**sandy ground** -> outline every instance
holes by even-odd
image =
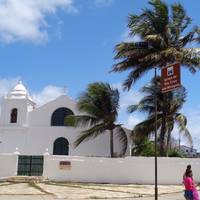
[[[57,183],[53,182],[39,183],[35,182],[23,183],[1,182],[0,185],[0,200],[4,200],[4,199],[8,200],[17,199],[21,200],[28,199],[26,200],[46,199],[50,200],[57,199],[77,199],[75,200],[82,199],[107,199],[126,200],[130,199],[141,200],[149,200],[154,199],[154,185],[137,185],[131,184],[127,185],[105,184],[99,184],[77,183]],[[158,191],[159,189],[159,200],[179,200],[183,199],[183,185],[167,185],[165,186],[159,186]]]

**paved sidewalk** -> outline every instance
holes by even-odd
[[[46,196],[38,195],[0,195],[0,200],[53,200],[55,199],[51,196],[48,196],[44,195]]]
[[[160,195],[158,196],[158,200],[184,200],[183,193],[173,193],[175,194]],[[135,198],[132,200],[155,200],[155,197],[146,197],[144,198]]]
[[[0,182],[0,200],[56,200],[61,199],[65,200],[69,199],[73,200],[98,199],[123,200],[130,200],[128,199],[137,200],[154,200],[154,185],[140,185],[130,184],[126,185],[110,184],[81,183],[75,183],[67,182],[61,183],[49,182],[45,183],[35,182],[20,183],[6,182]],[[159,195],[159,200],[183,200],[183,185],[163,185],[158,187]]]
[[[68,197],[70,198],[59,198],[54,196],[46,195],[0,195],[0,200],[60,200],[68,200],[72,198]],[[172,194],[162,195],[158,197],[158,200],[184,200],[183,194],[181,193],[175,193],[177,194]],[[112,200],[153,200],[156,198],[152,197],[147,197],[145,198],[116,198]],[[82,198],[80,199],[75,199],[78,200],[83,200]],[[92,200],[92,198],[89,199]]]

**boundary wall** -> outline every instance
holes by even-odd
[[[44,178],[54,181],[61,181],[84,182],[104,183],[133,184],[154,184],[154,157],[134,157],[116,158],[94,157],[70,156],[66,156],[44,155],[44,161],[43,174]],[[192,169],[194,176],[194,180],[198,183],[200,183],[200,158],[170,158],[158,157],[158,184],[182,184],[182,177],[187,165],[190,164],[192,165]],[[0,179],[12,177],[17,175],[18,159],[18,154],[0,154]]]
[[[154,157],[136,157],[114,158],[89,157],[67,156],[54,156],[50,155],[45,157],[44,162],[44,169],[43,176],[50,180],[59,181],[91,182],[102,183],[115,183],[126,184],[130,183],[141,184],[154,184],[155,175],[154,170]],[[200,182],[200,158],[169,158],[160,157],[158,160],[158,184],[182,184],[183,174],[188,164],[192,164],[192,169],[194,176],[195,182]]]
[[[0,154],[0,179],[8,178],[9,177],[16,176],[17,174],[18,159],[18,155],[14,154]]]

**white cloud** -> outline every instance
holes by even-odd
[[[0,98],[1,98],[7,94],[8,92],[9,91],[15,86],[19,79],[20,78],[4,78],[0,79]]]
[[[112,85],[113,87],[118,89],[120,93],[120,109],[119,113],[126,112],[128,106],[135,104],[136,104],[140,101],[143,96],[142,93],[141,93],[137,91],[132,90],[128,91],[123,91],[123,88],[121,83],[117,83]]]
[[[115,83],[117,84],[112,84],[113,88],[117,88],[119,90],[120,94],[120,102],[119,117],[118,122],[123,124],[123,126],[129,129],[133,129],[133,128],[137,123],[141,122],[144,118],[139,114],[137,112],[133,114],[129,114],[127,111],[128,106],[135,104],[136,104],[140,101],[143,96],[140,92],[133,90],[127,91],[123,91],[123,88],[121,83]]]
[[[37,106],[40,106],[50,101],[55,99],[61,95],[67,92],[63,90],[65,89],[64,88],[50,85],[46,86],[43,90],[39,92],[33,93],[33,100],[36,102]]]
[[[33,42],[38,43],[44,42],[48,40],[48,34],[47,30],[48,26],[48,23],[45,17],[50,14],[55,14],[59,8],[63,8],[70,12],[78,12],[73,6],[73,0],[1,0],[0,3],[0,41],[8,43],[16,41],[29,41]]]
[[[136,125],[144,120],[145,119],[137,115],[130,115],[127,119],[127,120],[124,125],[125,125],[125,127],[132,130],[134,127]]]
[[[94,0],[94,2],[95,6],[100,7],[107,7],[114,3],[114,0]]]
[[[120,104],[120,109],[122,110],[126,110],[128,106],[135,104],[137,104],[142,97],[142,94],[140,92],[134,91],[133,90],[128,92],[123,92],[121,93]]]

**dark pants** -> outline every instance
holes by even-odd
[[[191,190],[185,190],[184,196],[186,199],[187,200],[193,200],[193,191]]]

